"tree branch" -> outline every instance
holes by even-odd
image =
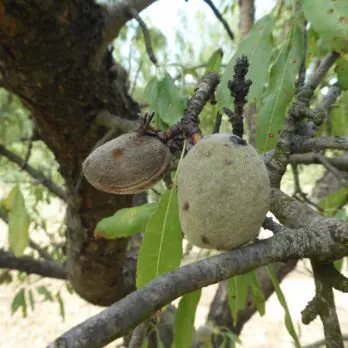
[[[146,50],[149,57],[151,61],[154,65],[157,65],[158,63],[157,59],[154,53],[152,48],[150,35],[146,25],[142,18],[141,18],[139,14],[133,7],[129,7],[128,11],[131,17],[133,17],[138,23],[141,28],[143,33]]]
[[[66,195],[64,191],[40,172],[28,164],[21,157],[10,151],[7,148],[0,144],[0,155],[5,157],[12,162],[16,164],[34,178],[39,181],[39,183],[46,187],[49,191],[64,201],[66,200]]]
[[[342,335],[338,318],[336,310],[332,288],[330,284],[327,280],[327,274],[325,271],[326,265],[316,261],[315,260],[311,260],[315,282],[316,290],[315,298],[318,299],[316,309],[320,317],[323,324],[325,337],[326,341],[326,346],[329,348],[343,348],[343,342]]]
[[[26,256],[16,258],[11,252],[0,250],[0,268],[6,268],[12,270],[16,270],[24,272],[30,274],[36,274],[45,277],[67,280],[67,275],[65,269],[59,264],[53,261],[45,260],[46,261],[33,259],[32,257]]]
[[[348,151],[348,136],[334,137],[328,137],[308,138],[304,138],[298,135],[293,135],[292,139],[293,153],[303,153],[328,149],[332,149]]]
[[[211,0],[202,0],[210,7],[214,14],[217,18],[223,25],[228,34],[232,41],[235,37],[231,29],[226,21],[220,12]]]
[[[316,155],[312,153],[307,153],[309,154],[294,154],[290,156],[289,161],[290,164],[303,164],[307,165],[312,164],[322,164]],[[332,166],[340,170],[344,171],[348,171],[348,158],[347,154],[342,156],[333,158],[325,157],[325,160]]]
[[[129,12],[129,8],[133,8],[138,14],[157,0],[120,0],[115,3],[112,7],[107,7],[107,12],[105,21],[104,38],[104,48],[113,40],[117,37],[121,29],[129,20],[133,19]]]
[[[115,339],[124,335],[130,330],[141,323],[153,313],[180,296],[198,289],[221,281],[239,274],[244,274],[263,265],[269,264],[278,261],[285,261],[307,257],[318,258],[338,258],[348,253],[348,248],[334,242],[326,228],[317,228],[318,219],[310,228],[302,228],[276,234],[271,238],[206,259],[181,267],[169,273],[162,275],[141,288],[130,294],[97,315],[90,318],[84,322],[68,331],[58,338],[49,347],[69,348],[82,346],[86,348],[105,345]],[[303,204],[296,202],[286,195],[288,209],[297,213],[298,203],[303,211]],[[338,222],[344,225],[348,235],[348,225],[338,220]],[[322,219],[335,220],[327,218]]]
[[[241,39],[242,39],[248,34],[254,23],[255,7],[255,5],[254,0],[239,0],[239,28]]]

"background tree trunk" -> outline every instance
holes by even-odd
[[[78,185],[82,162],[96,143],[107,130],[95,124],[95,118],[103,109],[127,119],[136,119],[138,109],[137,104],[128,96],[126,88],[126,75],[123,69],[113,61],[112,53],[109,49],[102,53],[103,58],[99,61],[96,57],[101,55],[97,52],[102,45],[106,9],[90,0],[42,1],[12,1],[0,0],[0,65],[3,86],[9,91],[19,96],[24,105],[29,109],[37,132],[42,140],[53,152],[60,167],[60,172],[65,181],[67,202],[66,228],[66,249],[68,277],[78,294],[89,302],[100,305],[108,305],[123,297],[134,288],[135,260],[131,253],[127,254],[128,239],[119,239],[111,241],[94,239],[93,232],[96,222],[103,217],[111,215],[119,208],[131,206],[133,197],[106,194],[96,190],[84,180]]]

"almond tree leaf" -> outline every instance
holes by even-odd
[[[335,191],[325,197],[320,201],[318,205],[325,211],[325,215],[331,216],[333,212],[337,210],[340,207],[346,202],[348,195],[348,188],[346,187],[341,187]]]
[[[29,288],[28,294],[30,306],[32,311],[36,310],[35,309],[35,301],[33,291],[30,289]]]
[[[207,73],[211,71],[214,71],[219,72],[221,68],[221,64],[223,56],[223,52],[221,48],[219,48],[219,49],[213,52],[213,53],[208,60],[205,72]]]
[[[246,303],[248,292],[248,285],[247,278],[243,275],[239,275],[232,278],[228,279],[227,284],[228,302],[231,312],[234,325],[238,319],[238,312],[244,308]]]
[[[48,301],[46,300],[53,302],[53,297],[50,291],[44,286],[40,286],[36,288],[38,293],[44,297],[44,301]]]
[[[180,265],[182,254],[182,237],[179,219],[177,192],[175,188],[166,191],[162,196],[158,208],[149,221],[146,227],[144,237],[139,252],[137,268],[137,288],[141,287],[155,278],[164,273],[172,271]]]
[[[144,89],[143,95],[145,99],[149,104],[150,105],[150,109],[154,110],[154,107],[157,102],[159,89],[159,82],[156,76],[155,76],[148,82]]]
[[[9,245],[11,250],[15,255],[17,257],[22,256],[26,247],[28,246],[29,240],[29,230],[30,220],[29,215],[26,208],[24,198],[18,184],[12,190],[10,194],[11,198],[11,209],[8,216],[8,231]]]
[[[331,108],[329,118],[330,124],[330,136],[344,136],[348,134],[348,91],[344,91],[340,97],[337,102],[337,107]]]
[[[344,90],[348,90],[348,59],[340,58],[338,60],[337,59],[335,71],[337,75],[338,81],[341,89]]]
[[[21,288],[17,293],[14,298],[11,304],[11,314],[13,314],[20,308],[22,308],[23,317],[27,317],[27,306],[25,296],[25,289],[23,288]]]
[[[272,39],[272,32],[274,25],[274,20],[273,15],[270,14],[263,17],[258,21],[256,22],[251,30],[244,40],[239,45],[237,51],[229,62],[221,79],[221,82],[218,88],[217,99],[219,108],[230,106],[234,103],[233,102],[228,85],[228,81],[232,79],[234,74],[234,67],[237,59],[243,55],[248,56],[249,66],[249,70],[247,76],[252,82],[247,98],[250,103],[261,96],[263,89],[266,80],[273,48]]]
[[[276,275],[273,270],[270,266],[266,266],[266,268],[269,274],[277,296],[279,301],[283,308],[285,313],[284,315],[285,323],[287,329],[292,338],[293,338],[296,348],[301,348],[301,345],[293,324],[293,323],[288,306],[283,293],[280,287],[280,285]]]
[[[130,236],[139,232],[143,232],[147,223],[156,210],[158,205],[155,202],[150,204],[145,204],[136,207],[119,209],[115,214],[109,217],[103,219],[98,222],[95,229],[95,236],[107,239],[113,239]]]
[[[347,0],[336,0],[332,1],[324,0],[316,0],[314,5],[313,0],[302,0],[302,6],[306,19],[310,22],[314,29],[316,31],[321,35],[324,41],[331,44],[331,49],[343,54],[347,54],[348,50],[348,43],[347,39],[348,35],[348,4]]]
[[[174,330],[174,348],[188,348],[192,347],[192,341],[194,326],[194,321],[198,304],[201,294],[201,289],[198,290],[185,295],[184,295],[180,301],[178,308],[175,315]]]
[[[57,291],[56,298],[58,302],[60,311],[60,315],[64,322],[65,318],[65,307],[64,302],[61,296],[60,291],[58,293]]]
[[[163,79],[159,82],[157,103],[155,109],[159,116],[162,121],[166,124],[170,125],[174,124],[179,121],[182,117],[184,112],[185,106],[184,100],[181,96],[179,88],[176,86],[174,81],[168,73],[166,73]]]
[[[267,151],[274,147],[284,122],[287,108],[295,92],[295,82],[300,66],[303,53],[303,40],[302,31],[299,25],[295,25],[292,29],[289,40],[282,48],[277,60],[271,69],[269,85],[262,99],[261,105],[258,117],[258,121],[256,137],[256,143],[258,151],[262,153]]]

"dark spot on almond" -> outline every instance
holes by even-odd
[[[124,153],[124,149],[118,148],[117,148],[113,150],[112,153],[112,157],[116,159],[120,158],[123,154]]]
[[[225,160],[224,163],[226,165],[232,165],[233,163],[233,161],[231,160]]]
[[[209,244],[209,242],[208,238],[203,235],[201,237],[201,241],[205,244]]]
[[[230,141],[235,144],[242,145],[247,145],[246,141],[235,135],[231,135],[229,138]]]
[[[183,205],[183,210],[186,211],[189,209],[189,202],[187,201],[185,201]]]
[[[334,11],[334,9],[332,8],[330,9],[328,9],[327,12],[328,14],[332,14]]]

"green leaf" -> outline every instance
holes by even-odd
[[[159,80],[155,77],[151,79],[145,88],[144,93],[144,99],[148,102],[150,107],[156,114],[156,127],[165,128],[169,125],[174,124],[182,118],[184,112],[185,104],[184,98],[182,98],[179,88],[176,86],[174,81],[168,73],[166,73],[163,79]]]
[[[348,91],[344,91],[340,97],[337,102],[337,107],[331,108],[329,118],[330,124],[330,136],[344,136],[348,134]]]
[[[293,338],[296,348],[301,348],[300,342],[294,327],[290,313],[288,306],[283,293],[280,287],[280,286],[279,282],[273,270],[270,266],[266,266],[266,268],[269,274],[277,295],[278,299],[284,310],[285,314],[285,324],[288,331],[292,338]]]
[[[103,219],[98,222],[95,229],[95,236],[108,239],[112,239],[131,236],[132,235],[139,232],[143,232],[147,223],[156,210],[158,205],[155,202],[150,204],[145,204],[140,206],[129,208],[124,208],[119,210],[113,215],[109,217]]]
[[[214,71],[219,72],[221,68],[221,64],[223,56],[223,52],[221,48],[214,52],[208,60],[206,68],[206,73],[212,71]]]
[[[35,301],[33,292],[30,288],[28,292],[29,298],[29,300],[30,306],[33,312],[35,309]]]
[[[23,255],[25,249],[28,245],[29,241],[29,228],[30,222],[29,215],[26,208],[24,198],[22,192],[17,184],[10,193],[11,199],[11,209],[8,216],[9,220],[8,227],[8,231],[9,245],[12,252],[18,257]]]
[[[163,79],[159,83],[159,90],[156,108],[156,112],[157,111],[161,120],[167,124],[170,125],[174,124],[179,121],[182,117],[184,112],[184,101],[180,94],[179,90],[174,81],[169,74],[166,73]]]
[[[58,293],[57,291],[56,298],[58,301],[60,311],[60,315],[63,320],[65,320],[65,307],[64,302],[61,296],[60,291]]]
[[[154,105],[156,104],[158,96],[159,90],[159,82],[156,76],[149,81],[145,87],[143,94],[146,101],[150,104],[150,107],[153,111],[154,109]]]
[[[237,58],[243,55],[247,56],[249,61],[249,70],[247,76],[252,82],[248,96],[248,101],[251,102],[260,97],[266,80],[273,48],[272,41],[272,32],[274,25],[274,19],[272,15],[266,15],[259,20],[254,26],[246,38],[240,43],[236,53],[228,64],[221,79],[217,94],[217,99],[219,108],[231,106],[232,100],[228,86],[228,81],[232,79],[234,74],[234,68]]]
[[[13,314],[20,308],[22,308],[22,311],[23,317],[27,317],[27,306],[25,296],[25,289],[23,288],[19,290],[15,296],[11,304],[11,314]]]
[[[348,60],[341,57],[337,60],[336,65],[335,71],[337,75],[338,81],[341,89],[344,90],[348,90]]]
[[[348,188],[346,187],[341,187],[332,193],[323,198],[319,203],[319,206],[325,211],[325,215],[329,215],[329,216],[346,202],[348,195]]]
[[[260,284],[257,278],[256,271],[252,271],[247,274],[236,276],[228,280],[227,284],[228,294],[228,301],[234,323],[236,323],[238,318],[238,312],[244,309],[246,305],[246,301],[248,296],[248,291],[250,287],[250,289],[254,304],[257,308],[261,316],[265,313],[265,299],[263,294],[261,288]]]
[[[334,261],[334,265],[336,269],[340,272],[341,272],[344,260],[344,258],[341,258],[341,259]]]
[[[184,295],[180,301],[178,308],[175,315],[174,330],[174,348],[190,348],[192,345],[192,339],[194,327],[194,321],[197,307],[201,294],[201,289],[197,290],[197,291]]]
[[[306,19],[310,22],[314,29],[316,31],[322,36],[323,40],[331,44],[331,49],[343,54],[347,53],[348,45],[347,39],[348,35],[348,4],[347,0],[316,0],[314,5],[313,0],[302,0],[302,6]]]
[[[301,28],[296,24],[292,29],[289,41],[283,47],[280,52],[278,59],[272,67],[270,75],[270,80],[269,85],[263,97],[258,117],[258,121],[256,137],[256,143],[258,151],[262,153],[267,151],[275,146],[280,131],[283,125],[287,108],[295,92],[295,83],[301,62],[303,51],[303,38]]]
[[[171,271],[179,267],[182,256],[182,235],[179,220],[177,192],[174,188],[165,192],[162,196],[157,210],[148,222],[140,249],[138,258],[137,271],[137,288],[141,287],[163,273]]]
[[[38,293],[44,297],[44,301],[48,301],[46,300],[53,302],[53,297],[49,290],[44,286],[40,286],[36,288]]]

